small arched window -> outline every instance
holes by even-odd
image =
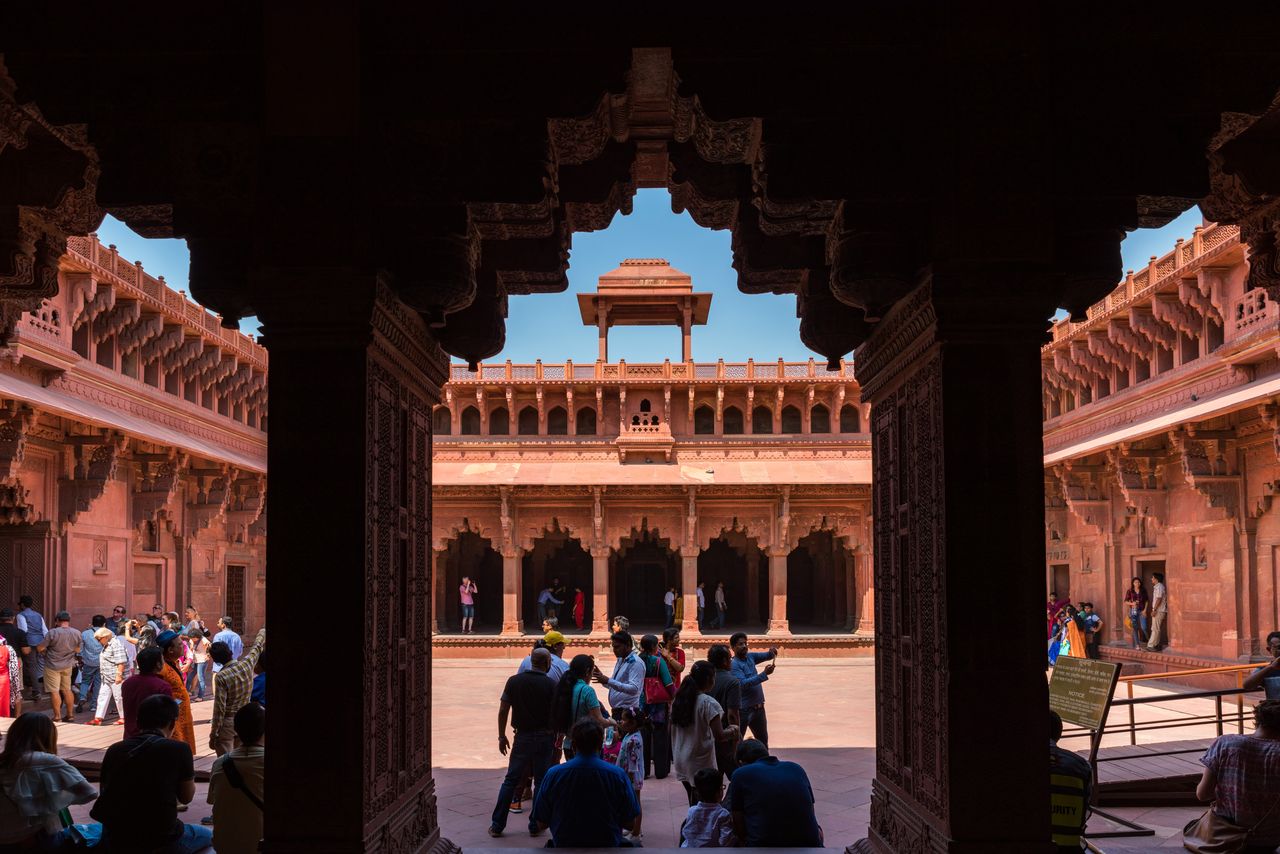
[[[556,406],[551,409],[547,414],[547,432],[551,435],[568,435],[568,421],[567,412],[564,407]]]
[[[781,427],[780,432],[784,434],[798,434],[802,432],[802,423],[800,410],[794,406],[789,405],[784,407],[781,413]]]
[[[537,435],[538,431],[538,415],[536,409],[531,406],[526,406],[519,411],[517,424],[518,434],[523,435]]]
[[[508,410],[504,407],[498,407],[491,412],[489,418],[489,431],[490,435],[508,435],[510,431],[510,418]]]
[[[446,436],[451,434],[451,412],[448,407],[440,406],[435,409],[433,415],[433,434],[440,436]]]
[[[815,404],[810,411],[810,433],[831,433],[830,416],[828,408],[822,404]]]
[[[851,404],[846,404],[841,408],[840,415],[840,431],[843,433],[861,433],[860,414],[857,408]]]
[[[758,406],[753,409],[752,416],[752,434],[771,434],[773,431],[773,418],[772,411],[766,406]]]
[[[589,407],[584,407],[577,411],[576,424],[576,435],[594,435],[596,432],[596,415],[595,410]]]
[[[697,406],[694,415],[694,433],[702,435],[714,434],[714,411],[707,405]]]
[[[633,426],[640,426],[640,417],[638,414],[632,416],[632,422],[631,422]]]
[[[722,417],[723,419],[723,433],[733,435],[742,434],[744,431],[744,420],[742,411],[735,406],[731,406],[724,409]]]
[[[462,435],[480,435],[481,431],[480,414],[478,410],[473,406],[468,406],[461,412],[460,423],[460,431]]]
[[[640,402],[640,412],[645,413],[651,412],[651,405],[649,399],[642,399]]]

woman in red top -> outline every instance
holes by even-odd
[[[584,624],[584,592],[579,588],[574,588],[574,596],[572,610],[572,614],[575,624],[578,629],[582,629]]]
[[[681,673],[685,670],[686,658],[685,652],[680,646],[681,637],[679,628],[671,627],[664,630],[662,644],[658,647],[658,652],[666,662],[674,681],[674,690],[678,690],[681,679]]]

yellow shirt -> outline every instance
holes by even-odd
[[[235,765],[248,788],[262,801],[264,790],[264,748],[260,746],[239,746],[215,760],[212,768],[207,800],[213,807],[214,828],[214,847],[219,854],[256,854],[263,835],[263,813],[242,791],[233,787],[221,768],[228,758],[234,759]]]

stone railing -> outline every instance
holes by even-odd
[[[1230,320],[1234,327],[1235,337],[1249,334],[1255,329],[1275,323],[1280,316],[1280,307],[1268,298],[1265,290],[1259,288],[1246,292],[1243,297],[1235,301]]]
[[[265,348],[237,329],[222,328],[218,317],[168,286],[163,277],[153,277],[145,272],[141,262],[131,262],[121,257],[114,246],[103,245],[94,234],[86,237],[73,236],[68,238],[67,254],[93,271],[109,273],[122,298],[140,300],[146,307],[163,314],[168,321],[198,328],[207,336],[214,337],[221,348],[233,353],[259,370],[266,371],[268,359]]]
[[[628,382],[649,383],[666,380],[733,382],[779,381],[806,379],[815,381],[848,382],[853,380],[853,364],[842,360],[840,371],[827,371],[823,364],[812,359],[805,362],[757,361],[749,359],[745,362],[680,363],[667,360],[661,363],[628,363],[624,360],[614,363],[597,362],[585,364],[536,362],[532,364],[482,363],[474,373],[464,365],[452,364],[450,378],[453,383],[536,382]]]
[[[1112,292],[1089,308],[1086,321],[1075,322],[1065,319],[1054,324],[1052,328],[1052,342],[1045,345],[1045,350],[1083,330],[1095,327],[1099,321],[1148,298],[1171,278],[1180,274],[1185,267],[1221,250],[1225,246],[1239,243],[1239,230],[1237,226],[1212,223],[1205,226],[1196,226],[1190,241],[1178,239],[1173,250],[1160,257],[1152,257],[1146,268],[1135,273],[1132,269]]]

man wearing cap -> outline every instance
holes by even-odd
[[[128,659],[124,641],[108,627],[95,630],[95,637],[102,646],[102,651],[99,656],[100,677],[102,682],[93,719],[87,724],[96,726],[101,725],[106,714],[109,701],[113,698],[118,717],[116,722],[119,726],[124,724],[124,710],[122,688],[125,678],[125,670]]]
[[[42,643],[37,646],[37,650],[45,655],[44,682],[45,690],[51,694],[54,715],[54,719],[73,723],[74,694],[72,688],[72,670],[75,659],[81,650],[82,639],[80,631],[70,627],[70,614],[64,610],[55,615],[55,627],[49,630]]]
[[[557,686],[563,674],[568,671],[568,663],[564,661],[563,654],[566,644],[566,640],[562,633],[555,631],[548,631],[543,639],[543,648],[547,649],[551,654],[550,668],[545,673]],[[517,670],[517,674],[532,670],[532,654],[524,658]]]

